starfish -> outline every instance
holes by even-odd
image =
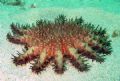
[[[32,72],[37,73],[37,74],[42,72],[42,71],[46,69],[46,68],[50,63],[53,67],[53,68],[56,73],[61,74],[67,69],[66,66],[66,61],[70,62],[75,68],[82,72],[84,71],[88,71],[91,66],[87,63],[87,60],[91,59],[93,61],[100,62],[100,63],[104,62],[105,56],[111,54],[112,50],[111,44],[111,40],[109,40],[109,37],[106,32],[106,29],[102,29],[102,28],[98,26],[96,28],[93,24],[89,23],[85,23],[82,17],[73,19],[74,18],[69,19],[65,18],[67,17],[63,15],[58,15],[60,16],[56,17],[54,21],[40,20],[37,21],[35,25],[32,25],[32,27],[29,25],[24,25],[16,24],[12,23],[11,26],[12,34],[10,33],[7,34],[7,39],[11,42],[17,44],[24,45],[25,50],[23,50],[23,53],[19,53],[18,56],[14,56],[13,59],[13,64],[14,62],[16,66],[19,65],[23,65],[28,63],[32,61],[34,61],[31,66]]]

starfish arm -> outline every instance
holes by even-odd
[[[69,49],[68,47],[65,43],[61,42],[61,50],[65,58],[69,60],[74,67],[76,68],[80,71],[87,71],[89,68],[90,67],[86,64],[85,64],[83,60],[80,60],[76,59],[80,56],[74,54],[78,51],[74,51],[76,50],[70,47]]]
[[[56,55],[54,61],[54,69],[56,73],[60,74],[64,73],[65,69],[66,71],[65,64],[65,59],[61,51],[58,50],[56,53]]]
[[[27,35],[31,35],[32,33],[31,29],[26,29],[31,26],[27,25],[24,25],[20,26],[19,24],[15,24],[13,23],[9,26],[11,26],[12,33],[15,35],[20,35],[21,36],[26,34]]]
[[[50,44],[52,45],[48,44],[41,53],[39,57],[36,62],[35,62],[31,68],[33,72],[38,73],[36,74],[41,73],[41,71],[45,70],[45,69],[50,63],[52,61],[55,59],[55,51],[56,53],[55,49],[56,50],[54,46],[55,45]]]
[[[18,44],[26,44],[27,42],[27,37],[23,36],[18,36],[20,37],[12,36],[9,32],[7,35],[7,38],[10,42]]]
[[[33,60],[38,57],[38,53],[39,53],[38,47],[33,47],[29,48],[27,51],[26,50],[24,54],[20,54],[20,52],[18,57],[14,56],[13,60],[13,64],[14,63],[17,65],[22,65],[27,63]]]
[[[16,24],[16,26],[13,22],[10,26],[11,26],[11,31],[12,29],[13,34],[23,35],[24,33],[23,32],[25,31],[21,29],[19,24]]]
[[[104,59],[102,55],[100,57],[99,52],[96,52],[94,51],[95,49],[92,48],[96,46],[97,46],[96,49],[96,50],[101,49],[100,48],[100,45],[97,45],[96,42],[97,41],[91,42],[91,45],[89,43],[84,41],[85,42],[78,40],[80,39],[76,39],[76,42],[73,40],[72,39],[74,48],[76,48],[78,53],[81,55],[86,57],[87,58],[94,60],[97,60],[95,61],[102,63],[100,62],[104,62]],[[93,45],[94,43],[94,46],[91,46]]]
[[[89,46],[95,51],[100,54],[107,54],[105,55],[111,54],[111,50],[112,52],[110,43],[111,41],[107,39],[109,37],[107,36],[102,36],[102,39],[101,36],[99,36],[91,35],[92,36],[89,35],[85,37],[81,36],[83,37],[79,40],[83,39],[84,42],[88,43]]]
[[[104,62],[104,57],[103,59],[102,54],[100,57],[99,53],[98,53],[94,51],[93,50],[93,49],[86,44],[85,43],[81,43],[81,44],[77,49],[79,50],[77,52],[81,55],[86,57],[87,58],[94,60],[97,60],[95,61],[102,63],[100,62]]]
[[[94,38],[91,38],[91,36],[90,35],[87,35],[85,38],[83,35],[79,35],[79,37],[78,38],[76,38],[75,37],[70,40],[72,41],[73,45],[75,48],[80,48],[81,45],[86,44],[88,45],[89,47],[91,47],[92,50],[96,51],[98,53],[104,52],[102,51],[102,44],[98,43],[98,41],[97,42],[98,38],[97,37],[96,38],[95,37]],[[82,46],[81,48],[83,48]],[[96,39],[97,39],[97,40]]]
[[[85,58],[80,58],[82,57],[78,54],[76,54],[77,52],[77,50],[73,48],[69,48],[67,52],[67,56],[66,56],[69,61],[70,61],[72,65],[80,71],[88,71],[90,66],[86,63],[84,62],[87,61],[83,59]]]
[[[41,73],[41,71],[45,70],[45,69],[49,64],[51,60],[51,59],[48,55],[46,49],[44,49],[40,54],[38,58],[36,58],[38,59],[34,61],[36,62],[32,65],[34,66],[31,66],[32,72],[36,73],[38,73],[36,74]]]
[[[105,41],[107,42],[103,44],[99,43],[97,42],[99,41],[91,40],[93,41],[89,41],[88,44],[92,49],[98,53],[103,54],[107,54],[105,55],[111,54],[111,50],[112,52],[111,48],[111,47],[112,46],[108,45],[111,41]]]

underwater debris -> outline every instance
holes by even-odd
[[[0,0],[1,3],[7,5],[17,6],[21,6],[26,5],[24,4],[26,3],[21,0],[11,0],[13,1],[7,0]]]
[[[114,30],[112,34],[112,36],[113,38],[118,37],[120,37],[120,30]]]
[[[32,27],[29,25],[24,25],[16,24],[12,23],[11,26],[12,34],[10,33],[7,34],[7,38],[11,43],[20,44],[25,46],[25,50],[22,51],[25,53],[18,53],[18,56],[14,56],[13,59],[13,64],[14,62],[16,66],[26,64],[32,61],[34,61],[34,62],[31,67],[32,71],[33,72],[37,74],[42,72],[42,71],[46,69],[47,66],[51,64],[52,65],[55,72],[59,74],[63,74],[66,69],[66,63],[67,59],[77,70],[82,72],[84,71],[88,71],[90,67],[90,66],[87,62],[88,59],[101,63],[104,62],[105,58],[105,56],[111,54],[112,50],[111,43],[111,41],[107,35],[106,37],[106,30],[98,26],[96,28],[93,24],[89,23],[85,23],[81,16],[81,18],[71,19],[67,19],[66,16],[62,15],[59,15],[59,16],[55,18],[54,22],[49,21],[45,20],[38,20],[36,23],[36,25],[32,25]]]
[[[22,6],[26,3],[22,2],[22,0],[14,0],[16,1],[7,3],[7,5],[18,6]]]
[[[36,8],[36,4],[34,2],[32,5],[31,3],[31,8]]]

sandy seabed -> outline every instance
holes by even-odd
[[[1,4],[0,7],[0,81],[120,81],[120,63],[119,65],[120,59],[120,37],[113,38],[111,37],[112,33],[115,29],[120,30],[120,14],[118,14],[106,11],[99,8],[90,7],[86,7],[76,8],[72,9],[59,7],[39,8],[33,8],[25,7],[27,8],[16,7],[4,5]],[[68,70],[62,75],[55,74],[50,65],[46,70],[47,71],[42,72],[42,74],[37,75],[33,74],[29,68],[30,67],[30,63],[25,66],[21,66],[17,67],[13,64],[11,59],[12,55],[10,54],[14,54],[14,56],[17,52],[18,51],[22,51],[23,46],[13,44],[7,41],[6,36],[7,33],[10,32],[10,27],[9,25],[13,22],[18,22],[22,24],[29,23],[29,24],[33,23],[38,19],[43,18],[41,19],[46,19],[53,20],[58,14],[64,14],[69,18],[78,16],[76,17],[78,17],[82,16],[85,20],[87,22],[91,22],[96,25],[101,25],[102,27],[107,29],[108,34],[109,34],[112,41],[113,52],[112,53],[110,56],[107,56],[105,62],[101,64],[94,62],[90,62],[90,63],[92,66],[88,72],[78,72],[74,67],[69,64],[67,66]]]

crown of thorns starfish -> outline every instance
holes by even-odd
[[[15,65],[22,65],[32,61],[33,60],[34,62],[31,67],[32,71],[36,73],[41,73],[41,71],[45,70],[48,65],[50,64],[52,65],[55,72],[60,74],[64,72],[67,68],[66,67],[66,61],[68,61],[79,71],[88,71],[90,66],[87,62],[88,59],[92,59],[94,62],[94,60],[97,62],[104,62],[105,56],[109,54],[111,54],[112,50],[111,45],[111,41],[106,33],[106,29],[102,29],[102,28],[98,26],[96,28],[93,24],[89,23],[85,23],[82,17],[73,19],[68,19],[63,15],[59,15],[59,16],[55,18],[54,22],[50,21],[42,20],[38,20],[35,25],[29,26],[31,25],[24,25],[16,24],[12,23],[11,26],[12,34],[10,33],[7,34],[7,39],[11,42],[16,44],[20,44],[25,46],[25,49],[22,54],[20,53],[16,56],[13,57],[13,63],[15,63]]]

